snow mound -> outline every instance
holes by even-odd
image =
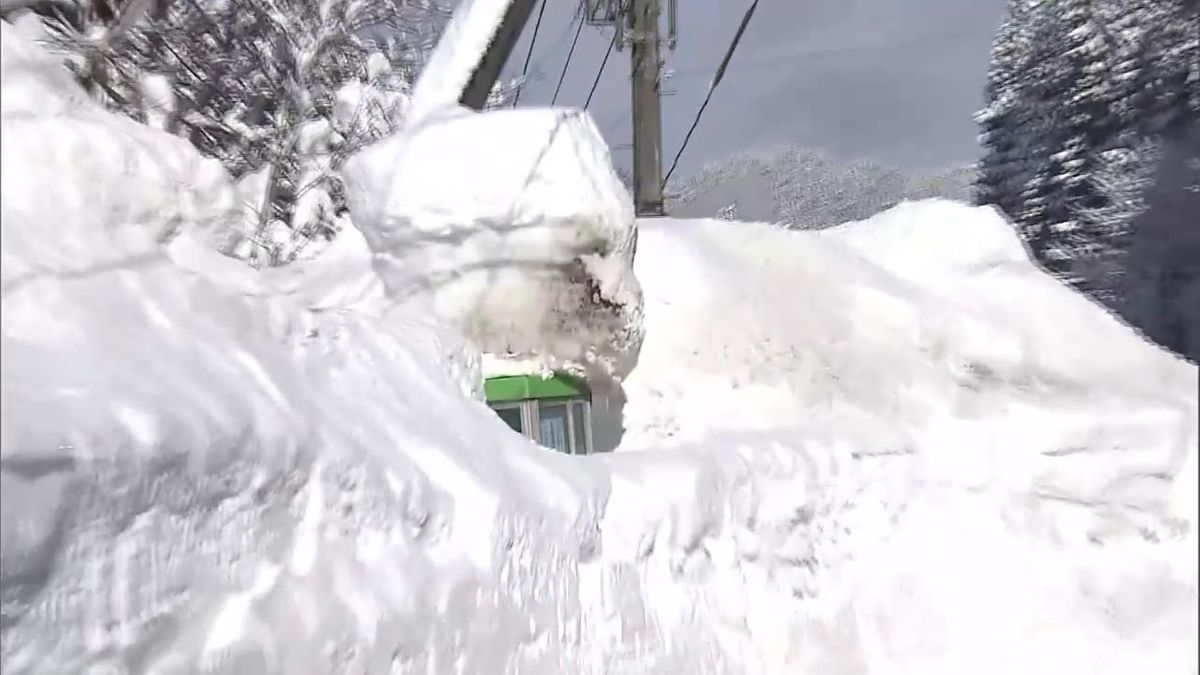
[[[615,474],[603,531],[605,556],[642,566],[660,625],[679,625],[679,616],[701,616],[752,672],[1034,673],[1196,672],[1196,528],[1197,368],[1156,347],[1031,264],[1010,226],[989,209],[932,201],[901,205],[867,221],[820,232],[796,232],[762,224],[671,220],[642,220],[636,271],[646,297],[645,339],[637,366],[624,383],[626,436],[612,461]],[[689,593],[668,580],[696,579]]]
[[[635,227],[631,200],[613,170],[605,144],[588,115],[571,110],[531,109],[458,114],[436,119],[370,147],[347,162],[344,171],[351,211],[375,256],[375,266],[393,299],[428,298],[437,314],[462,330],[481,350],[517,356],[539,355],[568,362],[593,363],[620,377],[630,366],[641,340],[641,293],[632,271]]]

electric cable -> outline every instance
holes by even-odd
[[[587,110],[599,84],[607,63],[616,43],[619,27],[615,30],[593,82],[585,103],[583,110]]]
[[[525,84],[528,71],[540,27],[547,4],[547,0],[542,0],[537,17],[522,71],[521,80],[521,86],[517,88],[512,105],[515,109],[518,103]]]
[[[664,177],[662,183],[664,187],[672,174],[677,167],[679,160],[687,146],[704,112],[708,105],[717,86],[721,80],[746,28],[758,5],[760,0],[754,0],[746,12],[710,84],[705,97],[678,151],[675,156],[670,168]]]
[[[556,102],[578,42],[582,29],[586,22],[581,19],[577,26],[576,31],[565,61],[550,104],[552,107]]]

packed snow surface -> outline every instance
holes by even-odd
[[[432,214],[393,201],[396,183],[361,164],[355,199],[367,212],[318,259],[264,274],[211,252],[229,183],[175,138],[108,116],[86,102],[42,55],[4,24],[2,216],[4,271],[0,367],[0,645],[4,673],[915,673],[1196,673],[1196,368],[1150,345],[1031,265],[1009,228],[991,211],[942,202],[908,203],[869,220],[821,233],[789,232],[758,224],[660,220],[642,223],[634,281],[622,248],[635,232],[607,188],[576,193],[583,218],[559,217],[564,239],[528,242],[561,264],[578,241],[600,241],[615,257],[580,272],[617,319],[581,332],[559,302],[509,309],[567,341],[639,357],[623,383],[625,438],[616,454],[576,459],[540,450],[507,428],[479,399],[481,341],[504,341],[510,326],[470,331],[501,299],[473,289],[473,303],[447,302],[428,289],[400,298],[392,258],[409,255],[389,237],[433,223],[462,204],[426,202]],[[493,210],[469,222],[473,262],[509,269],[515,243],[486,233]],[[575,170],[608,169],[578,131],[556,151],[564,168],[573,143],[586,149]],[[478,138],[510,132],[514,118],[478,116],[465,127]],[[511,177],[479,170],[470,179],[511,197]],[[560,286],[562,277],[531,274],[512,283]],[[540,224],[553,205],[538,201],[521,211]],[[645,331],[640,351],[614,337]]]

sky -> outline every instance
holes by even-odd
[[[744,151],[787,144],[823,150],[838,160],[868,159],[903,169],[935,170],[966,165],[978,159],[977,131],[971,116],[981,105],[991,39],[1003,16],[1007,0],[760,0],[760,5],[676,172],[680,177]],[[664,172],[677,151],[749,0],[680,0],[678,49],[665,53],[663,115]],[[578,0],[549,0],[529,65],[532,79],[521,98],[521,106],[548,105],[552,98],[575,31],[571,22]],[[589,110],[612,147],[615,164],[627,167],[630,153],[629,84],[630,59],[628,51],[612,53]],[[582,107],[612,34],[611,28],[585,26],[555,104]],[[523,67],[537,14],[536,8],[508,64],[508,75],[519,75]]]

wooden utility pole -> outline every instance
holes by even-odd
[[[633,153],[633,172],[635,209],[638,216],[664,216],[662,173],[662,142],[660,84],[661,65],[659,24],[660,10],[659,0],[630,0],[628,17],[629,27],[628,39],[631,43],[632,79]]]

